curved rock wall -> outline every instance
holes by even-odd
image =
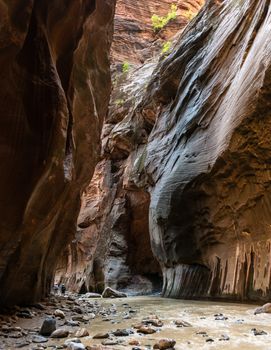
[[[146,163],[151,195],[150,214],[150,224],[152,248],[163,267],[164,281],[164,295],[170,297],[222,297],[241,300],[250,299],[270,299],[271,291],[270,244],[271,240],[270,171],[270,137],[269,132],[271,124],[270,104],[271,98],[271,45],[270,40],[271,18],[271,6],[268,0],[245,0],[241,1],[209,1],[198,17],[191,22],[173,53],[160,63],[147,90],[143,111],[150,109],[158,118],[148,141]]]
[[[0,303],[6,305],[13,303],[27,303],[39,299],[49,290],[57,259],[62,249],[74,236],[76,220],[80,206],[80,193],[90,179],[99,155],[99,139],[103,119],[106,115],[110,92],[109,52],[111,39],[115,0],[96,1],[92,0],[74,1],[0,1],[0,6],[0,60],[2,69],[0,75],[0,155],[2,167],[0,175]]]
[[[203,1],[178,1],[177,18],[164,27],[160,32],[155,33],[151,25],[151,16],[155,13],[161,16],[166,15],[170,9],[171,1],[150,0],[146,1],[140,0],[136,4],[129,0],[121,0],[117,2],[115,22],[115,30],[112,50],[114,87],[111,98],[110,111],[103,129],[102,142],[102,159],[96,168],[93,179],[83,196],[82,204],[75,241],[67,249],[58,266],[57,279],[66,283],[69,289],[83,292],[89,290],[101,291],[105,285],[123,289],[130,293],[146,293],[158,289],[161,277],[161,269],[151,250],[149,234],[149,209],[150,197],[147,191],[145,178],[138,179],[136,174],[141,171],[144,163],[147,138],[153,124],[153,119],[147,124],[141,114],[134,113],[137,105],[141,100],[154,69],[159,59],[165,59],[161,52],[161,45],[167,40],[173,40],[188,22],[187,13],[189,9],[196,15]],[[130,64],[128,72],[122,72],[121,65],[126,59]],[[142,60],[146,62],[141,65]]]

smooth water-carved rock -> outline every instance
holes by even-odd
[[[80,203],[81,190],[88,184],[99,156],[100,133],[103,119],[106,115],[111,87],[109,67],[109,56],[115,0],[97,1],[92,0],[72,1],[1,1],[0,6],[1,27],[0,31],[1,63],[0,86],[0,156],[2,166],[0,176],[0,303],[4,305],[15,303],[30,303],[49,292],[57,259],[61,251],[73,239]]]
[[[151,108],[158,118],[148,141],[146,163],[151,195],[150,214],[150,224],[152,248],[163,267],[164,283],[163,294],[169,297],[220,297],[242,299],[270,299],[270,244],[271,240],[270,221],[271,214],[270,195],[270,142],[269,131],[271,124],[270,112],[271,84],[271,47],[270,42],[271,6],[269,1],[245,0],[236,2],[210,1],[188,27],[174,51],[158,67],[148,88],[142,109]]]
[[[146,156],[146,143],[156,117],[151,108],[145,108],[144,116],[137,111],[157,62],[165,57],[161,54],[162,45],[168,40],[174,40],[177,32],[183,30],[188,21],[187,14],[189,8],[194,16],[204,1],[194,1],[178,0],[177,18],[164,27],[159,33],[155,33],[151,25],[151,17],[154,13],[164,16],[169,11],[172,2],[167,0],[153,0],[133,2],[129,0],[121,0],[117,3],[114,38],[112,51],[113,65],[113,89],[109,113],[102,133],[102,158],[97,166],[92,180],[83,195],[76,239],[68,248],[59,263],[57,274],[58,280],[63,280],[71,290],[84,293],[90,290],[102,292],[105,286],[124,291],[128,294],[148,294],[161,289],[161,269],[151,250],[149,234],[149,211],[150,197],[147,191],[147,179],[144,175],[144,163]],[[130,65],[127,72],[122,72],[122,64],[126,60]],[[148,58],[143,66],[138,63]],[[140,25],[140,32],[134,29]]]

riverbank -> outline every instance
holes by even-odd
[[[254,315],[255,305],[201,301],[175,300],[149,296],[112,299],[99,299],[70,296],[65,297],[58,296],[29,308],[16,308],[10,315],[1,315],[0,349],[9,349],[64,349],[68,339],[77,338],[86,348],[115,350],[128,349],[151,349],[161,338],[172,338],[176,341],[175,350],[194,349],[271,349],[271,314]],[[40,328],[46,316],[56,318],[56,328],[63,330],[62,334],[63,338],[52,338],[39,335]],[[152,324],[146,325],[154,332],[151,334],[143,334],[138,328],[143,320],[154,319],[154,314],[161,321],[159,326]],[[99,334],[99,339],[92,339]],[[65,336],[65,332],[69,332],[69,336]],[[119,328],[122,332],[116,332]],[[40,340],[45,342],[36,343]]]

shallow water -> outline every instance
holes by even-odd
[[[236,349],[243,350],[258,349],[271,350],[271,314],[267,314],[253,315],[256,306],[244,304],[201,301],[189,301],[170,299],[166,299],[158,297],[144,296],[146,297],[133,297],[117,299],[84,299],[92,302],[96,300],[105,308],[110,307],[111,304],[115,304],[117,309],[117,314],[109,316],[110,321],[105,321],[102,316],[98,316],[88,324],[80,326],[88,329],[90,336],[81,338],[82,344],[87,345],[101,344],[101,340],[91,338],[98,333],[104,333],[124,328],[132,328],[132,325],[139,323],[144,318],[153,314],[157,315],[163,322],[164,326],[156,333],[149,335],[140,335],[136,332],[128,337],[116,337],[124,342],[119,345],[109,346],[108,348],[117,350],[132,349],[132,346],[128,345],[129,339],[135,339],[140,340],[140,349],[150,349],[160,339],[165,337],[172,338],[176,340],[175,350],[198,349]],[[44,318],[44,316],[34,319],[18,320],[17,325],[26,328],[31,328],[40,327]],[[66,339],[50,339],[47,343],[42,345],[49,349],[55,348],[56,345],[62,345]],[[125,320],[121,317],[127,312],[127,307],[123,306],[126,302],[132,309],[137,311],[136,314],[131,314],[132,318]],[[173,320],[181,320],[189,322],[193,327],[177,328],[174,323]],[[265,331],[268,335],[256,335],[250,330],[254,328]],[[214,315],[220,313],[229,319],[226,320],[216,320]],[[222,334],[229,336],[230,341],[219,341]],[[211,338],[215,341],[211,343],[205,342],[207,338]],[[206,332],[208,337],[195,333]],[[31,350],[33,346],[23,348]],[[75,327],[71,330],[76,331],[79,327]],[[15,347],[5,347],[5,349],[10,349]],[[75,337],[71,334],[70,338]]]
[[[242,349],[246,350],[253,349],[262,349],[271,350],[271,314],[266,314],[254,315],[253,312],[256,306],[243,304],[199,301],[190,301],[167,299],[156,297],[131,297],[133,298],[112,299],[102,302],[103,305],[109,306],[113,303],[117,306],[118,314],[116,317],[110,316],[114,321],[120,321],[120,323],[114,324],[104,321],[99,317],[92,321],[87,328],[91,337],[82,338],[82,342],[86,345],[100,344],[99,340],[90,338],[97,333],[103,332],[107,332],[121,328],[129,328],[151,314],[155,314],[163,321],[164,325],[159,332],[151,335],[139,335],[136,333],[129,337],[121,337],[124,341],[123,345],[114,345],[113,349],[130,349],[133,347],[127,345],[130,338],[139,340],[142,348],[153,344],[159,339],[165,337],[174,338],[176,342],[175,350],[196,349]],[[121,315],[126,309],[121,304],[128,303],[133,309],[137,310],[137,314],[131,319],[123,320]],[[177,328],[173,323],[177,318],[191,323],[193,327]],[[253,328],[266,331],[268,335],[263,335],[255,336],[251,330]],[[229,320],[215,320],[214,314],[222,313]],[[230,337],[230,341],[218,341],[222,334],[226,334]],[[208,337],[204,337],[195,333],[204,331],[208,333]],[[212,338],[215,342],[211,343],[205,342],[207,338]]]

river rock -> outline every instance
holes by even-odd
[[[46,336],[50,336],[56,329],[56,321],[55,319],[51,317],[48,317],[44,320],[39,333],[42,335]]]
[[[124,293],[113,289],[109,287],[106,287],[103,292],[102,295],[103,298],[119,298],[126,297],[128,296]]]
[[[75,333],[75,337],[81,338],[84,337],[89,336],[89,333],[86,328],[82,328],[80,329]]]
[[[141,325],[137,330],[138,333],[148,334],[152,334],[156,332],[156,329],[153,328],[149,326],[143,325]]]
[[[60,328],[56,330],[51,334],[52,339],[53,338],[64,338],[68,336],[69,334],[69,330],[64,328]]]
[[[134,333],[134,331],[130,329],[117,329],[117,330],[112,332],[113,335],[118,337],[127,336],[128,336]]]
[[[175,320],[174,323],[177,327],[192,327],[192,326],[189,322],[181,320]]]
[[[94,339],[104,339],[109,338],[109,333],[98,333],[94,335],[93,338]]]
[[[56,317],[61,317],[59,318],[63,319],[65,318],[65,314],[62,310],[58,309],[56,309],[54,313],[55,318]]]
[[[158,343],[157,343],[152,347],[155,349],[163,350],[170,349],[174,348],[174,347],[176,343],[177,342],[173,339],[165,338],[161,339],[160,339]]]
[[[42,336],[36,335],[35,334],[32,338],[32,342],[35,343],[44,343],[48,341],[48,339]]]
[[[80,297],[82,298],[100,298],[102,297],[101,294],[88,292],[88,293],[85,294]]]
[[[86,349],[84,345],[81,343],[73,342],[69,342],[67,346],[67,350],[84,350]]]
[[[264,330],[259,330],[255,328],[251,329],[251,330],[254,334],[256,336],[263,335],[267,335],[267,332],[263,331]]]
[[[262,313],[271,313],[271,303],[267,303],[265,304],[261,307],[256,308],[254,312],[254,315]]]
[[[77,338],[69,338],[71,339],[67,339],[64,343],[64,346],[67,347],[69,343],[73,342],[74,343],[81,343],[81,340]]]

